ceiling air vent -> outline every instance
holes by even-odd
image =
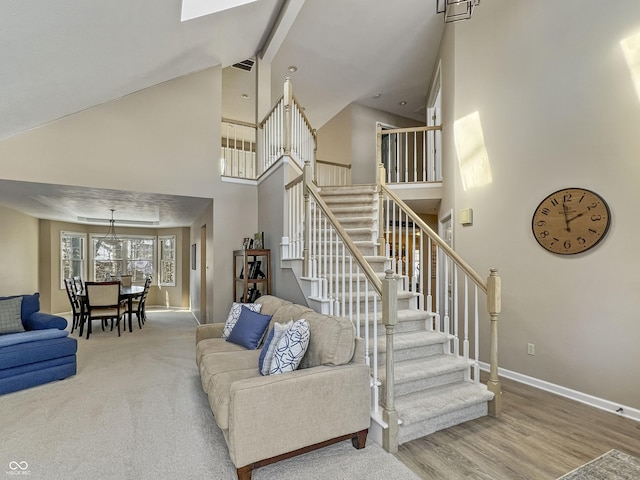
[[[247,71],[251,71],[255,63],[255,61],[250,59],[248,59],[241,62],[234,64],[233,63],[233,67],[243,70]]]

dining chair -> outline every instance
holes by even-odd
[[[78,294],[82,292],[84,287],[83,286],[82,278],[79,276],[73,276],[72,279],[73,283],[73,287],[76,294]]]
[[[138,298],[133,299],[131,313],[135,313],[137,318],[139,327],[142,327],[146,320],[146,313],[145,308],[146,300],[150,286],[151,282],[151,275],[145,278],[144,288],[142,293]],[[129,313],[128,309],[126,313]]]
[[[81,317],[81,308],[80,301],[77,296],[75,288],[74,281],[72,278],[65,278],[64,281],[65,287],[67,294],[72,310],[72,323],[71,334],[77,328],[79,327],[82,320]]]
[[[132,285],[132,275],[121,275],[120,277],[121,285],[124,287],[131,287]]]
[[[124,312],[124,307],[120,301],[120,281],[113,281],[109,282],[85,282],[86,302],[87,312],[86,316],[87,324],[87,340],[92,332],[91,324],[93,320],[100,320],[102,325],[103,331],[106,320],[111,320],[111,329],[113,331],[114,321],[117,327],[118,335],[120,337],[120,322]]]

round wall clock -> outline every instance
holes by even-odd
[[[597,245],[605,237],[610,225],[610,210],[604,199],[599,195],[589,190],[581,188],[565,188],[549,195],[540,202],[533,215],[532,222],[532,231],[538,243],[547,250],[553,253],[563,255],[569,255],[581,253]]]

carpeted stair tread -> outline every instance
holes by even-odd
[[[395,334],[393,339],[395,351],[419,347],[423,347],[431,345],[443,344],[451,338],[449,335],[434,331],[425,330],[417,332],[401,333]],[[378,339],[378,349],[383,352],[385,351],[386,343],[385,337],[383,337]]]
[[[320,188],[321,195],[343,195],[352,192],[361,192],[376,193],[378,187],[374,184],[352,184],[354,185],[334,186],[324,186]]]
[[[369,288],[368,295],[362,288],[359,293],[354,290],[350,296],[348,291],[344,294],[345,298],[351,297],[354,299],[359,299],[362,301],[368,298],[373,299],[377,294],[373,288]],[[397,299],[402,300],[411,299],[418,295],[410,291],[401,291],[397,293]],[[335,294],[339,300],[343,297],[342,293],[339,292]]]
[[[403,424],[408,424],[421,422],[437,416],[456,411],[472,405],[490,401],[493,397],[493,393],[489,392],[484,385],[466,381],[456,384],[443,386],[431,389],[427,393],[423,391],[396,397],[395,402],[395,407]]]
[[[425,321],[433,317],[436,313],[431,313],[424,310],[418,309],[397,309],[397,318],[398,322],[407,321],[416,321],[423,320]],[[379,324],[382,320],[382,314],[379,310],[375,317]]]
[[[424,378],[443,375],[450,373],[463,371],[468,368],[469,362],[460,357],[446,354],[441,354],[417,359],[395,362],[394,367],[394,385],[398,385],[402,383],[414,382]],[[386,378],[386,372],[384,369],[377,372],[383,383]]]
[[[374,205],[363,205],[360,203],[353,202],[353,204],[349,203],[333,205],[331,206],[331,210],[336,217],[340,217],[344,215],[370,215],[374,213],[375,207]]]

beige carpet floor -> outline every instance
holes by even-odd
[[[77,376],[0,397],[0,475],[4,472],[8,478],[23,478],[27,472],[30,479],[175,479],[184,478],[235,479],[235,469],[229,458],[222,434],[215,424],[206,396],[201,387],[194,360],[195,320],[190,313],[182,311],[150,311],[148,321],[141,331],[136,325],[132,333],[124,332],[119,339],[116,332],[102,332],[97,325],[90,339],[79,339]],[[357,450],[347,441],[317,451],[256,470],[253,476],[254,480],[345,479],[417,479],[415,475],[392,455],[370,441],[365,449]]]

